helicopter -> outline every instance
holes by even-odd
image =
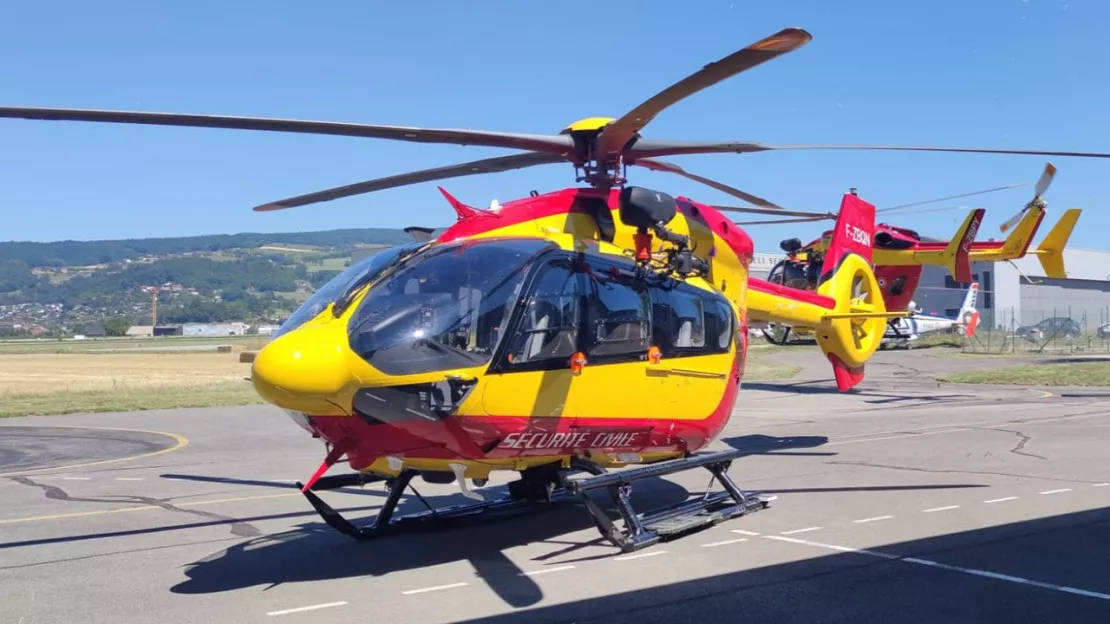
[[[385,177],[259,205],[256,212],[279,210],[422,182],[565,162],[574,166],[576,186],[479,208],[464,204],[440,187],[457,220],[440,235],[414,228],[413,241],[378,254],[333,278],[283,324],[250,365],[253,388],[325,446],[325,459],[300,490],[326,523],[354,539],[369,539],[408,527],[417,528],[567,499],[582,502],[603,536],[622,551],[635,550],[768,507],[774,497],[740,489],[727,472],[732,462],[751,451],[705,451],[728,423],[742,388],[750,323],[774,321],[812,328],[842,393],[863,381],[866,364],[878,348],[888,319],[907,314],[886,309],[874,271],[875,207],[854,192],[844,193],[814,290],[792,288],[748,276],[755,245],[748,234],[721,214],[746,208],[709,204],[626,183],[628,165],[684,176],[753,204],[754,210],[786,210],[753,194],[685,171],[660,156],[798,149],[866,149],[1106,157],[1110,154],[946,147],[775,145],[747,142],[657,140],[641,133],[658,114],[697,91],[806,45],[813,37],[801,28],[785,28],[695,72],[617,118],[587,117],[555,134],[529,134],[191,114],[0,106],[0,117],[275,131],[518,149],[521,153]],[[703,468],[724,490],[638,514],[630,502],[633,482]],[[384,479],[390,492],[373,523],[358,527],[327,504],[316,492],[360,484]],[[399,501],[416,476],[433,483],[454,483],[472,503],[394,518]],[[503,499],[489,500],[466,484],[485,484],[494,470],[520,473]],[[588,494],[607,490],[624,524],[620,528]],[[328,469],[344,460],[355,473],[327,476]]]
[[[1081,208],[1067,209],[1039,246],[1030,249],[1030,245],[1047,211],[1043,196],[1055,176],[1056,167],[1048,162],[1036,186],[1034,198],[999,228],[1011,232],[1003,241],[975,242],[985,212],[983,208],[972,209],[949,241],[925,238],[912,229],[881,223],[877,224],[873,256],[874,268],[888,310],[907,310],[918,288],[924,265],[944,267],[956,283],[965,284],[972,282],[971,262],[1011,262],[1028,254],[1036,255],[1047,277],[1061,279],[1066,277],[1063,252],[1081,213]],[[787,255],[769,271],[768,281],[811,290],[815,284],[814,275],[822,260],[822,254],[827,247],[830,234],[827,230],[821,237],[804,246],[798,238],[782,240],[779,246]],[[787,344],[791,334],[803,338],[811,334],[810,329],[777,325],[762,328],[763,336],[773,344]],[[795,212],[800,218],[783,220],[746,222],[739,225],[816,221],[827,219],[825,214]],[[1018,184],[939,199],[881,209],[877,213],[965,196],[1008,189]]]

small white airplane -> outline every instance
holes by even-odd
[[[911,316],[890,319],[879,349],[884,349],[892,345],[900,345],[912,349],[912,342],[918,340],[920,336],[953,331],[967,337],[973,337],[979,322],[979,311],[975,308],[979,286],[978,282],[973,282],[968,289],[961,307],[955,318],[920,314],[915,302],[911,301],[908,307]]]

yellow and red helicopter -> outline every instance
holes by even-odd
[[[1056,167],[1048,162],[1036,185],[1033,199],[1000,227],[1001,232],[1011,231],[1003,241],[975,241],[986,210],[980,208],[972,209],[950,240],[928,239],[912,229],[883,223],[877,223],[872,260],[886,309],[892,311],[908,310],[921,280],[924,266],[944,267],[956,283],[967,284],[972,283],[972,262],[1011,262],[1028,254],[1036,255],[1047,277],[1057,279],[1067,278],[1063,252],[1082,211],[1078,208],[1067,209],[1038,247],[1029,248],[1047,212],[1044,195],[1056,175]],[[787,254],[769,272],[767,281],[813,291],[816,285],[816,274],[833,233],[830,229],[806,245],[796,238],[780,241],[780,248]],[[779,324],[763,328],[763,335],[773,344],[786,344],[791,333],[803,338],[812,334],[812,328],[797,328]],[[835,214],[792,211],[793,218],[736,223],[742,226],[782,223],[801,223],[835,219]],[[877,214],[956,198],[1014,188],[1020,184],[999,187],[931,200],[878,209]],[[775,213],[771,210],[761,210],[762,214]]]
[[[415,240],[352,266],[318,291],[258,354],[251,367],[256,392],[326,444],[326,458],[301,490],[328,524],[358,539],[400,528],[567,497],[581,499],[606,538],[623,550],[633,550],[766,507],[770,498],[740,489],[726,473],[731,462],[748,451],[702,452],[727,425],[742,385],[750,322],[776,321],[812,328],[843,392],[857,385],[882,338],[888,318],[905,314],[887,311],[871,266],[876,208],[853,193],[845,193],[813,292],[749,278],[753,240],[712,205],[625,183],[624,170],[629,164],[683,175],[765,208],[777,208],[766,200],[687,172],[657,157],[704,153],[742,153],[781,149],[877,149],[1041,154],[1047,152],[931,147],[773,146],[755,143],[654,140],[640,135],[647,123],[669,106],[719,81],[803,46],[812,36],[800,28],[787,28],[701,69],[616,119],[589,117],[551,135],[184,114],[0,106],[0,117],[265,130],[514,148],[522,153],[368,181],[259,206],[256,211],[286,208],[420,182],[569,161],[587,186],[548,192],[477,210],[444,193],[459,220],[439,235],[413,229]],[[506,498],[394,519],[397,504],[413,478],[457,485],[470,498],[483,498],[466,487],[466,479],[481,485],[496,470],[519,472]],[[634,512],[629,497],[632,482],[700,467],[708,470],[726,491],[643,513]],[[315,492],[380,478],[389,482],[389,497],[372,525],[358,528],[325,503]],[[625,524],[620,528],[587,494],[608,489]],[[341,460],[357,472],[349,475],[322,476]]]

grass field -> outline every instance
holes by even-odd
[[[21,342],[0,343],[0,417],[114,411],[132,411],[181,407],[210,407],[261,403],[249,382],[250,366],[238,361],[238,351],[261,348],[268,339],[264,337],[229,337],[225,339],[189,338]],[[765,362],[764,357],[775,352],[774,348],[758,344],[752,346],[744,379],[750,381],[767,381],[789,379],[798,373],[800,367]],[[207,351],[165,351],[186,346]],[[216,353],[216,346],[232,346],[232,352]],[[123,353],[122,349],[156,349]]]
[[[1091,361],[1089,362],[1047,363],[943,374],[937,377],[938,381],[953,383],[997,384],[1050,386],[1110,386],[1110,361]]]
[[[10,354],[0,354],[0,417],[34,414],[55,414],[81,412],[122,411],[184,407],[201,407],[255,403],[259,400],[249,382],[243,379],[249,376],[249,366],[238,362],[237,355],[225,353],[39,353]]]

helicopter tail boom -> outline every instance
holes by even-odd
[[[847,391],[862,381],[865,363],[878,347],[889,318],[904,316],[905,312],[888,312],[871,266],[872,246],[875,229],[875,206],[850,193],[844,196],[829,246],[822,264],[816,292],[791,288],[754,279],[749,282],[749,310],[753,320],[777,322],[814,329],[818,344],[832,365],[839,391]]]

